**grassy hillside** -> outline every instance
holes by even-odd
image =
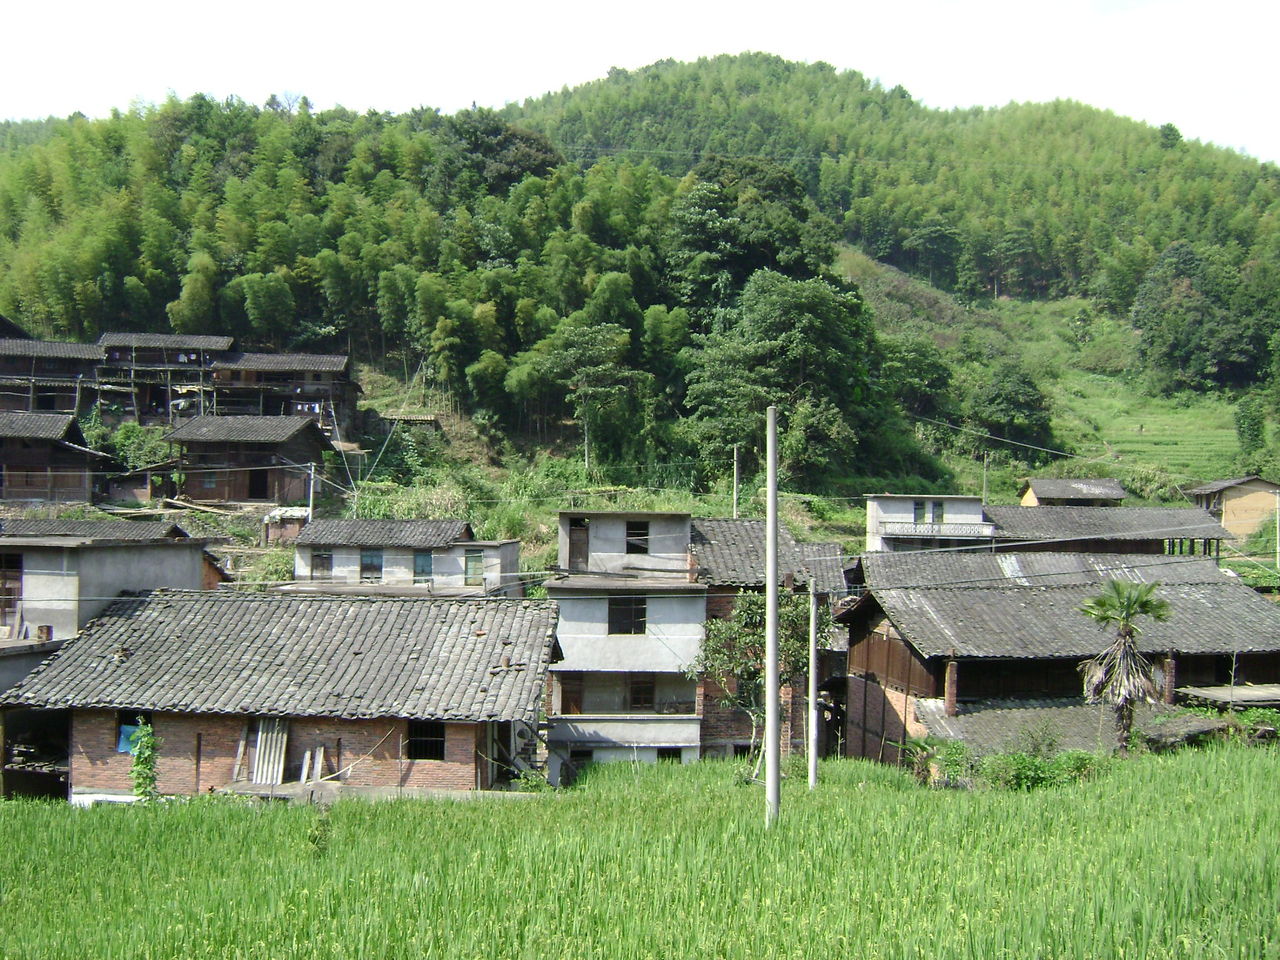
[[[73,956],[103,960],[372,958],[640,960],[651,958],[804,958],[855,956],[877,960],[1057,957],[1150,960],[1270,957],[1280,948],[1280,863],[1265,840],[1280,830],[1280,810],[1270,797],[1280,766],[1276,750],[1238,747],[1134,758],[1091,783],[1026,792],[926,790],[895,770],[853,760],[824,763],[820,788],[810,794],[801,773],[784,783],[780,824],[765,835],[761,790],[736,783],[736,765],[718,761],[689,766],[616,764],[594,769],[581,786],[562,793],[473,802],[341,803],[331,809],[198,802],[142,808],[69,809],[64,805],[0,801],[0,834],[7,838],[0,876],[5,916],[4,955],[32,960]]]

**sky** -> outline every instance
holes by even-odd
[[[199,92],[262,104],[270,94],[305,94],[318,109],[335,105],[398,112],[424,105],[449,113],[473,104],[494,107],[603,77],[611,67],[634,69],[661,59],[692,60],[702,56],[756,51],[858,71],[888,87],[900,85],[929,107],[946,108],[1071,99],[1158,126],[1173,122],[1185,137],[1230,147],[1262,160],[1280,163],[1280,131],[1271,97],[1280,6],[1269,0],[899,0],[684,2],[645,0],[632,4],[581,1],[394,4],[383,0],[354,3],[225,0],[217,4],[135,0],[111,4],[68,2],[16,4],[3,15],[9,40],[0,63],[0,120],[65,115],[78,111],[92,117]]]

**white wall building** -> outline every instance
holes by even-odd
[[[981,498],[972,496],[906,495],[881,494],[867,496],[866,552],[920,550],[990,543],[995,534],[995,525],[986,519]]]

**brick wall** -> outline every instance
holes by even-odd
[[[915,697],[906,691],[894,689],[857,676],[849,676],[846,719],[846,755],[879,760],[890,763],[898,763],[899,751],[894,744],[908,737],[924,737],[928,730],[916,719]]]
[[[705,677],[699,683],[697,689],[696,708],[702,717],[701,742],[704,752],[716,753],[722,748],[751,742],[752,729],[750,717],[744,712],[723,706],[721,701],[725,695],[725,688],[712,679]],[[806,707],[803,688],[784,685],[781,690],[780,731],[781,750],[784,755],[793,750],[799,752],[804,750],[804,730]],[[757,740],[763,736],[763,721],[755,732]],[[729,681],[729,690],[736,688],[736,681]]]
[[[285,762],[285,781],[296,781],[300,775],[304,752],[310,750],[314,761],[319,746],[324,750],[322,775],[332,775],[344,766],[352,766],[340,780],[349,786],[475,789],[477,740],[484,734],[483,724],[446,723],[445,759],[441,761],[403,759],[403,740],[408,726],[404,719],[348,720],[329,718],[294,718],[290,721]],[[155,713],[151,722],[160,741],[157,759],[158,789],[165,794],[192,794],[225,787],[231,783],[238,746],[245,727],[245,717]],[[72,790],[80,791],[130,791],[131,755],[118,752],[115,711],[77,711],[73,712],[70,757]],[[240,773],[242,782],[248,782],[252,767],[254,739],[250,736]]]

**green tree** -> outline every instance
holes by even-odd
[[[1140,631],[1136,621],[1144,616],[1159,622],[1169,619],[1172,611],[1168,602],[1155,596],[1159,584],[1154,582],[1142,584],[1109,579],[1100,594],[1085,601],[1080,611],[1103,628],[1115,627],[1114,640],[1103,651],[1079,665],[1086,699],[1091,703],[1108,702],[1113,705],[1117,753],[1127,754],[1136,703],[1154,702],[1154,686],[1150,664],[1137,648],[1136,637]]]

